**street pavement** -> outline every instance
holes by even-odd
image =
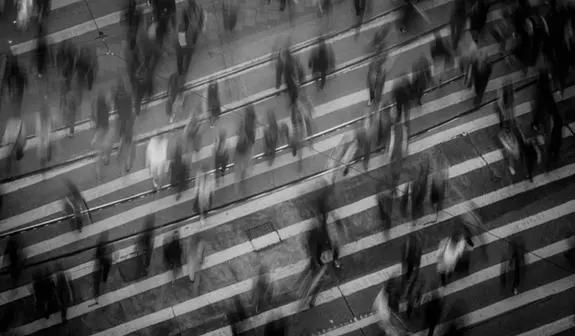
[[[133,170],[126,175],[113,159],[100,179],[96,178],[95,158],[89,144],[93,135],[89,121],[81,124],[77,135],[69,140],[56,131],[59,149],[53,163],[43,170],[35,158],[35,139],[31,133],[25,158],[0,187],[4,196],[0,234],[21,229],[27,265],[15,289],[4,269],[0,279],[0,311],[17,310],[16,330],[22,335],[230,335],[227,313],[238,298],[247,308],[247,316],[237,325],[244,335],[259,335],[270,319],[289,319],[290,335],[376,335],[378,331],[370,307],[383,282],[399,274],[402,244],[413,229],[423,238],[422,274],[428,292],[439,286],[434,263],[437,246],[473,209],[483,221],[473,229],[480,247],[472,252],[470,274],[456,277],[443,289],[448,305],[458,313],[445,315],[444,322],[460,317],[470,335],[569,335],[575,331],[573,311],[574,285],[573,267],[565,256],[572,254],[575,164],[573,132],[565,126],[561,161],[550,173],[538,167],[533,182],[509,174],[496,140],[498,121],[490,102],[506,78],[517,84],[516,109],[519,125],[531,137],[530,124],[533,72],[523,76],[521,70],[496,61],[482,108],[474,109],[472,96],[454,70],[445,76],[453,79],[424,95],[422,106],[411,111],[411,136],[399,179],[401,191],[414,178],[422,161],[440,155],[450,163],[446,208],[438,216],[427,206],[423,217],[410,221],[394,209],[392,229],[384,236],[377,215],[374,195],[390,187],[390,165],[406,136],[399,127],[388,152],[375,154],[366,171],[357,164],[336,185],[336,204],[332,214],[343,222],[348,232],[342,239],[341,268],[328,270],[315,308],[302,310],[296,282],[308,261],[303,239],[314,220],[309,204],[317,195],[334,147],[360,123],[344,128],[337,127],[365,114],[367,107],[365,48],[378,27],[395,22],[397,3],[376,2],[371,17],[357,41],[354,36],[351,2],[337,2],[331,28],[337,68],[321,93],[311,83],[304,88],[313,102],[316,133],[331,130],[327,135],[314,138],[303,152],[303,170],[289,152],[280,152],[272,166],[256,160],[244,190],[237,190],[232,173],[225,176],[214,196],[214,210],[202,224],[191,210],[191,188],[178,201],[171,189],[154,192],[144,161],[146,140],[158,132],[166,132],[171,144],[179,135],[187,116],[183,113],[170,125],[162,98],[149,104],[136,124],[138,144]],[[259,125],[266,125],[265,112],[272,108],[281,120],[289,117],[285,95],[275,95],[273,64],[266,60],[277,38],[291,34],[293,44],[304,46],[297,55],[306,65],[310,47],[322,26],[312,5],[300,3],[295,23],[291,29],[286,13],[279,14],[276,3],[240,1],[239,29],[234,36],[224,36],[213,19],[189,74],[191,107],[201,102],[207,80],[219,79],[224,113],[214,129],[226,129],[232,149],[238,120],[245,103],[254,102]],[[121,59],[123,27],[110,18],[121,6],[110,1],[98,2],[97,15],[106,38],[94,41],[97,30],[87,31],[86,2],[53,3],[50,33],[56,42],[75,28],[74,42],[96,43],[102,58],[97,89],[109,87],[123,67]],[[414,61],[428,53],[433,28],[446,35],[451,3],[446,0],[420,3],[430,19],[429,25],[419,19],[409,34],[390,33],[390,49],[393,65],[386,79],[384,101],[389,101],[392,83],[409,72]],[[58,266],[68,271],[77,295],[66,325],[61,324],[59,313],[40,320],[34,316],[30,282],[35,271]],[[192,237],[200,237],[207,242],[206,258],[200,272],[198,292],[193,293],[186,266],[176,280],[163,263],[162,242],[177,229],[186,251]],[[91,208],[102,208],[93,212],[93,223],[77,234],[66,221],[60,222],[65,177],[77,183]],[[509,247],[509,239],[522,237],[527,250],[526,276],[517,296],[500,288],[499,275]],[[96,304],[92,293],[95,245],[101,232],[108,232],[114,251],[112,272]],[[134,245],[145,224],[145,216],[155,213],[157,229],[149,275],[142,276]],[[266,266],[273,284],[273,298],[256,312],[251,288],[261,265]],[[575,126],[571,111],[575,94],[575,86],[556,97],[570,129]],[[13,51],[29,58],[31,35],[13,33]],[[206,127],[199,163],[211,167],[212,131]],[[163,65],[157,81],[161,87],[174,68],[173,56]],[[483,48],[496,60],[494,40],[486,38]],[[414,332],[426,334],[420,316],[411,321]],[[218,2],[204,5],[212,18],[218,17]],[[502,5],[493,6],[490,21],[499,19]],[[262,151],[260,126],[254,152]],[[31,231],[24,229],[49,221],[56,222]],[[34,108],[25,110],[32,121]],[[75,20],[65,20],[73,12]],[[109,46],[114,55],[106,55]]]

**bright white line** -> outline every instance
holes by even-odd
[[[555,321],[539,327],[537,328],[521,334],[516,336],[551,336],[562,332],[575,327],[575,315],[571,315]]]
[[[4,194],[18,190],[46,180],[45,175],[41,174],[38,174],[11,182],[5,184],[0,192]],[[143,139],[149,138],[159,133],[167,132],[179,127],[185,126],[185,121],[181,121],[161,127],[155,131],[145,133],[136,137],[136,141]],[[269,89],[253,95],[238,102],[227,105],[223,107],[224,110],[240,106],[250,101],[278,91],[273,89]],[[390,53],[390,56],[396,56],[400,50],[406,50],[404,52],[430,42],[434,39],[431,35],[425,38],[419,39]],[[97,159],[87,159],[76,163],[76,169],[94,163]],[[55,169],[51,174],[51,178],[70,171],[67,167]],[[501,10],[496,10],[490,13],[489,22],[501,16]],[[362,64],[337,74],[340,75],[367,66],[367,64]],[[0,147],[0,158],[8,156],[7,147]],[[66,129],[55,133],[55,139],[62,138],[66,135]],[[147,107],[153,107],[165,102],[165,98],[148,104]],[[90,129],[90,124],[76,126],[77,131]],[[36,138],[27,140],[27,146],[37,145],[38,140]],[[489,55],[495,49],[496,45],[491,45],[485,48]],[[450,33],[446,27],[439,32],[443,36],[448,36]],[[208,146],[202,149],[200,156],[205,155]],[[231,142],[237,141],[237,139],[227,138]],[[360,58],[355,59],[344,64],[352,63]],[[206,86],[202,85],[198,90],[200,90]],[[188,95],[197,90],[189,91]],[[278,90],[282,90],[284,85]],[[212,154],[210,149],[209,155]]]
[[[542,212],[481,234],[477,245],[487,244],[523,231],[528,230],[575,212],[575,200],[568,202]],[[321,292],[316,301],[316,306],[331,302],[343,296],[348,296],[368,288],[382,283],[400,272],[400,264],[398,263],[344,284]],[[240,332],[245,332],[264,325],[272,319],[284,318],[300,312],[300,301],[298,300],[249,318],[237,324]],[[146,328],[152,325],[144,316],[94,335],[122,335]],[[197,309],[200,299],[195,298],[164,309],[164,316],[169,320],[168,313],[174,312],[177,317],[189,313]],[[227,295],[218,297],[222,300],[242,293],[243,285],[238,287],[234,284],[224,288]],[[421,267],[429,266],[436,262],[435,251],[422,256]],[[207,336],[223,335],[229,327],[224,327],[202,335]],[[281,280],[293,275],[292,269],[288,266],[280,269],[285,273],[281,276]],[[536,177],[534,183],[538,185],[546,183],[547,177],[543,174]],[[484,279],[486,274],[493,273],[493,270],[488,270],[475,277],[476,281]],[[525,188],[527,183],[521,182],[523,188],[517,186],[519,190]],[[480,196],[486,200],[492,193]],[[255,277],[245,281],[250,282],[255,281]],[[451,208],[444,212],[451,213]],[[278,279],[271,276],[274,281]],[[494,193],[502,192],[499,190]]]

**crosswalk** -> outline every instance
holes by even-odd
[[[385,235],[377,219],[375,194],[389,188],[391,156],[406,137],[399,130],[387,152],[374,154],[366,170],[356,165],[336,183],[337,205],[331,214],[342,221],[348,231],[341,243],[341,269],[328,271],[314,309],[303,309],[295,284],[309,262],[303,239],[314,223],[308,206],[322,185],[332,148],[354,132],[366,110],[368,94],[365,88],[367,65],[363,49],[377,28],[397,20],[397,13],[377,3],[374,18],[363,29],[359,41],[354,40],[354,31],[343,29],[331,38],[338,63],[325,91],[319,93],[311,83],[304,88],[316,107],[313,116],[318,129],[303,152],[303,170],[298,170],[297,158],[282,150],[272,165],[256,160],[244,191],[237,191],[233,176],[226,175],[214,195],[214,209],[203,223],[189,210],[193,195],[190,188],[178,200],[170,188],[154,193],[142,158],[147,139],[162,131],[173,142],[185,123],[183,117],[171,125],[162,119],[165,100],[152,100],[137,127],[138,146],[133,170],[126,175],[114,164],[107,168],[102,181],[94,178],[95,159],[88,145],[92,134],[86,121],[72,141],[57,132],[62,152],[55,162],[68,162],[41,172],[33,161],[17,177],[2,184],[5,208],[0,224],[0,235],[21,230],[27,266],[19,284],[13,289],[4,268],[0,277],[0,314],[9,309],[19,312],[14,328],[20,335],[231,335],[228,313],[238,299],[246,306],[247,315],[236,324],[242,335],[259,335],[271,320],[289,319],[290,335],[377,335],[377,321],[371,311],[372,301],[384,282],[400,274],[401,246],[410,232],[417,231],[423,238],[421,269],[429,293],[438,287],[435,251],[439,242],[473,210],[484,222],[474,232],[478,247],[472,252],[470,273],[456,278],[440,290],[458,314],[444,317],[444,324],[457,318],[472,335],[568,335],[575,329],[572,303],[575,296],[573,267],[564,256],[572,251],[575,204],[573,138],[574,119],[569,114],[575,95],[575,86],[555,96],[566,120],[561,163],[549,173],[537,168],[532,183],[521,176],[510,176],[496,140],[498,121],[491,103],[504,80],[511,80],[517,88],[515,109],[519,124],[527,132],[531,117],[534,73],[523,74],[519,68],[510,69],[501,61],[495,63],[482,107],[473,108],[473,97],[460,80],[448,82],[425,94],[422,106],[411,111],[411,133],[398,187],[404,193],[419,164],[429,156],[443,156],[449,163],[449,184],[445,209],[438,214],[428,207],[421,218],[406,220],[394,209],[392,228]],[[224,115],[217,126],[227,130],[231,147],[236,143],[235,127],[243,105],[254,101],[260,125],[265,125],[265,111],[274,109],[280,120],[290,116],[283,97],[276,95],[268,45],[267,50],[235,65],[199,76],[188,84],[190,96],[199,96],[208,80],[218,80],[221,87],[244,86],[243,92],[222,95]],[[413,61],[428,51],[434,32],[449,36],[446,24],[451,4],[447,0],[423,3],[432,25],[416,36],[391,35],[390,56],[395,60],[385,86],[384,100],[389,100],[392,85],[408,72]],[[77,297],[69,312],[67,325],[56,312],[47,319],[35,318],[30,284],[35,270],[59,265],[69,273]],[[199,236],[207,242],[207,254],[198,274],[199,290],[193,293],[186,265],[176,277],[163,265],[162,250],[165,239],[177,230],[186,251],[192,238]],[[62,178],[76,180],[93,211],[93,223],[77,234],[61,216]],[[502,291],[498,282],[510,238],[521,237],[526,245],[526,275],[518,295]],[[92,292],[95,242],[106,231],[114,249],[112,273],[96,304]],[[140,264],[135,244],[147,215],[154,213],[156,220],[155,246],[148,276],[139,275]],[[256,311],[252,290],[261,264],[266,266],[273,288],[273,298]],[[203,136],[199,163],[211,165],[212,135]],[[303,63],[313,46],[313,32],[295,42]],[[416,335],[428,335],[421,317],[416,317],[413,326]],[[258,127],[255,154],[262,151],[263,127]],[[495,42],[488,39],[483,47],[488,55],[496,55]],[[345,3],[335,11],[336,18],[351,16]],[[504,5],[496,5],[488,20],[499,20]],[[56,11],[76,3],[68,0],[52,7]],[[35,138],[31,134],[28,152],[35,148]],[[303,19],[315,15],[311,8]],[[52,32],[57,37],[68,33]]]

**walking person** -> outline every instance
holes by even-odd
[[[188,268],[188,276],[193,285],[192,290],[194,296],[199,293],[200,278],[197,273],[200,271],[205,258],[206,246],[205,242],[200,238],[195,236],[190,239],[188,247],[188,254],[187,252],[188,260],[187,266]]]
[[[95,133],[91,143],[92,147],[97,149],[100,153],[99,158],[100,163],[98,166],[98,176],[101,176],[101,165],[108,165],[112,148],[112,138],[111,133],[109,130],[109,115],[110,107],[108,94],[103,92],[98,95],[92,107],[92,119],[95,125]]]
[[[525,246],[524,242],[520,236],[517,236],[509,241],[509,252],[507,261],[502,261],[501,280],[501,285],[503,290],[508,290],[510,289],[515,296],[519,293],[522,280],[524,276],[525,268]]]
[[[79,232],[81,232],[84,225],[84,214],[88,220],[88,223],[91,224],[92,220],[89,207],[86,201],[82,195],[78,187],[71,181],[67,179],[65,182],[67,190],[66,195],[64,199],[64,209],[66,214],[70,214],[73,216],[70,220],[71,227],[75,229]]]
[[[140,253],[140,258],[142,266],[142,272],[144,276],[148,275],[152,257],[154,246],[154,239],[153,232],[155,225],[155,216],[153,213],[146,216],[144,227],[144,231],[140,235],[138,239],[137,246]]]
[[[146,166],[150,173],[154,190],[158,190],[169,168],[168,156],[168,139],[163,135],[159,135],[152,138],[149,142],[146,151]]]
[[[196,184],[192,192],[194,201],[194,209],[199,214],[202,224],[206,217],[212,205],[213,199],[213,195],[215,191],[215,183],[213,175],[205,168],[207,167],[203,167],[197,171],[195,182]]]
[[[120,146],[117,158],[123,166],[125,172],[130,172],[135,155],[135,150],[133,140],[135,117],[132,111],[132,100],[125,88],[122,79],[119,79],[116,88],[116,93],[114,97],[114,103],[115,107],[118,112],[118,131],[120,139]]]
[[[178,231],[176,229],[171,236],[167,237],[164,243],[164,261],[168,267],[172,271],[173,277],[172,283],[178,278],[182,265],[182,249],[181,245],[180,238]]]
[[[36,314],[40,317],[44,317],[45,319],[49,319],[51,314],[57,310],[57,300],[54,282],[50,276],[48,270],[41,270],[34,273],[33,291],[36,310]]]
[[[25,258],[24,259],[21,243],[21,239],[18,235],[14,235],[9,237],[5,250],[4,254],[8,257],[9,263],[9,270],[13,287],[16,286],[21,275],[24,262]]]
[[[67,323],[67,318],[68,308],[73,304],[74,300],[74,291],[68,276],[64,270],[63,270],[61,265],[57,265],[57,269],[55,285],[59,306],[61,313],[61,319],[63,323]]]
[[[95,254],[95,269],[93,275],[93,293],[96,304],[98,303],[98,299],[100,294],[101,284],[107,282],[108,276],[111,268],[112,262],[112,253],[111,248],[108,244],[108,232],[103,232],[100,236],[96,249]]]
[[[312,53],[309,59],[308,65],[311,70],[314,77],[316,77],[316,80],[318,91],[324,90],[328,70],[331,68],[334,63],[333,58],[333,50],[328,46],[326,41],[324,37],[320,36],[316,47]]]
[[[183,156],[183,151],[181,143],[177,143],[175,148],[173,154],[170,166],[170,182],[171,186],[175,188],[176,192],[176,202],[180,199],[183,192],[187,189],[188,183],[189,168]]]
[[[20,116],[15,117],[10,117],[6,124],[2,141],[3,144],[8,144],[8,151],[9,155],[6,159],[6,163],[5,170],[6,174],[10,174],[11,172],[13,160],[20,161],[24,156],[24,150],[26,146],[27,141],[25,124]]]
[[[215,183],[219,183],[221,177],[223,177],[227,169],[229,162],[229,149],[227,145],[226,138],[227,138],[225,129],[222,128],[217,135],[214,148]]]
[[[217,81],[213,81],[208,85],[207,94],[207,106],[206,110],[209,116],[210,124],[213,127],[218,119],[222,111],[221,112],[221,108],[219,86]]]
[[[279,128],[276,116],[273,110],[267,110],[267,116],[268,124],[264,132],[264,156],[270,167],[273,163],[275,158],[277,145],[279,140]]]
[[[444,299],[438,294],[437,290],[432,292],[431,297],[426,305],[425,314],[425,318],[428,330],[427,336],[434,336],[434,332],[436,328],[440,323],[444,305]]]

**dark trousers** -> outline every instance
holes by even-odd
[[[363,16],[365,12],[366,8],[366,0],[354,0],[354,7],[356,15],[357,16]]]
[[[102,260],[98,261],[97,270],[93,273],[94,275],[93,283],[94,289],[94,298],[97,299],[100,294],[100,286],[101,282],[105,283],[107,280],[111,266],[111,260],[110,260],[104,259],[106,260]]]
[[[182,47],[178,46],[177,49],[176,53],[177,61],[177,70],[179,75],[182,76],[186,76],[190,66],[193,52],[193,48],[191,47]]]

